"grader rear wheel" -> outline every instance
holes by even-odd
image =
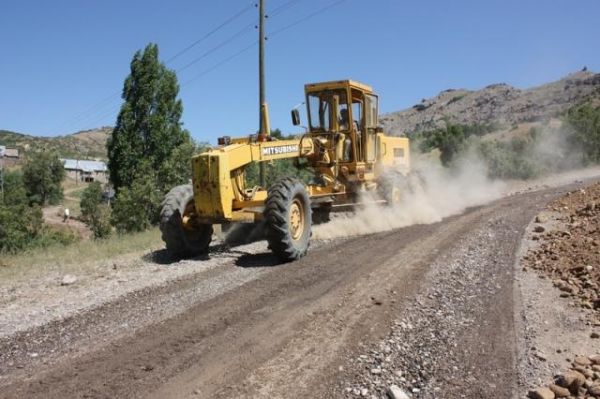
[[[377,189],[380,197],[386,201],[387,206],[393,206],[398,204],[401,202],[402,194],[402,187],[405,186],[405,178],[402,174],[390,172],[383,176],[379,180]]]
[[[269,190],[264,213],[266,234],[269,247],[281,260],[286,262],[298,259],[305,255],[308,249],[311,232],[311,226],[312,222],[309,196],[303,183],[296,179],[290,178],[285,178],[274,184]]]
[[[160,229],[162,234],[162,238],[170,255],[179,258],[193,256],[207,251],[212,238],[213,228],[211,224],[198,224],[188,223],[184,224],[184,217],[189,217],[193,212],[194,203],[193,200],[193,191],[191,185],[182,185],[174,188],[166,195],[162,205],[160,216]]]

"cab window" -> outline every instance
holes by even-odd
[[[341,125],[341,115],[332,115],[334,98],[337,97],[339,102],[339,106],[338,113],[345,109],[347,114],[348,103],[345,90],[327,90],[321,92],[308,94],[309,122],[311,131],[332,131],[333,129],[332,119],[336,117]]]
[[[362,102],[356,99],[353,99],[352,110],[352,116],[354,121],[355,129],[357,130],[361,130],[362,126],[362,114],[363,116],[362,107]]]
[[[365,95],[366,103],[365,109],[366,121],[366,128],[370,128],[374,129],[377,128],[378,120],[378,100],[377,96],[371,95]]]
[[[374,161],[376,157],[376,130],[378,122],[378,98],[373,95],[367,94],[365,97],[365,117],[366,139],[366,147],[367,151],[366,153],[367,161]]]

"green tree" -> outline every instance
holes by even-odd
[[[124,102],[118,115],[115,128],[107,144],[110,179],[117,193],[126,187],[130,187],[139,175],[142,161],[148,163],[152,171],[158,171],[161,180],[160,173],[168,173],[167,180],[169,184],[180,183],[189,176],[190,160],[189,155],[192,142],[188,131],[182,128],[180,120],[183,109],[181,100],[177,99],[179,88],[175,72],[167,69],[159,60],[159,52],[156,44],[150,44],[142,51],[136,51],[130,65],[130,73],[125,80],[122,95]],[[184,171],[187,176],[180,176]],[[180,155],[175,157],[174,152]]]
[[[196,151],[196,147],[192,141],[189,141],[175,148],[164,162],[160,166],[158,173],[159,178],[157,184],[158,188],[165,193],[174,187],[186,183],[191,179],[192,171],[191,161],[193,156]]]
[[[81,213],[82,217],[85,222],[89,222],[97,212],[99,207],[102,202],[102,187],[101,183],[97,182],[92,182],[86,187],[81,196],[80,205]]]
[[[23,205],[28,203],[27,193],[24,184],[22,171],[4,171],[4,196],[1,200],[3,205],[8,206],[12,206]]]
[[[63,197],[63,191],[61,183],[66,176],[63,163],[54,152],[40,151],[31,155],[28,160],[23,169],[23,180],[29,201],[38,204],[42,206],[48,203],[53,204],[59,203]]]
[[[16,252],[32,245],[32,243],[38,236],[42,228],[42,212],[38,205],[29,206],[27,195],[23,180],[23,176],[21,172],[13,172],[7,171],[4,176],[5,180],[4,191],[5,194],[0,203],[0,253],[9,252]]]
[[[157,223],[159,218],[160,206],[164,193],[156,186],[156,179],[153,173],[146,169],[146,173],[142,173],[136,177],[130,187],[123,187],[117,195],[113,205],[111,221],[119,233],[136,232],[142,231]]]

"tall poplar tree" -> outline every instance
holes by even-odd
[[[159,61],[159,52],[157,44],[150,44],[142,51],[136,51],[130,65],[130,73],[125,80],[122,94],[123,102],[117,119],[115,128],[107,143],[110,179],[117,193],[124,187],[131,187],[135,179],[147,175],[149,171],[157,172],[157,188],[162,191],[170,189],[167,184],[179,184],[188,180],[189,171],[185,176],[165,176],[167,181],[161,181],[161,173],[176,168],[185,172],[190,170],[190,156],[174,160],[181,165],[173,165],[173,155],[181,153],[191,154],[191,151],[181,151],[193,147],[189,132],[183,128],[180,120],[183,109],[182,102],[177,98],[179,90],[176,74]]]

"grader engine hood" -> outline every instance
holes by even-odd
[[[242,210],[251,207],[260,207],[266,198],[266,188],[247,189],[243,175],[245,167],[254,162],[260,162],[284,159],[291,159],[311,155],[315,149],[311,138],[306,138],[295,140],[279,140],[264,142],[248,142],[248,139],[234,139],[232,144],[208,151],[192,158],[194,200],[196,215],[203,223],[219,223],[227,221],[240,221],[251,222],[260,216],[256,213]]]

